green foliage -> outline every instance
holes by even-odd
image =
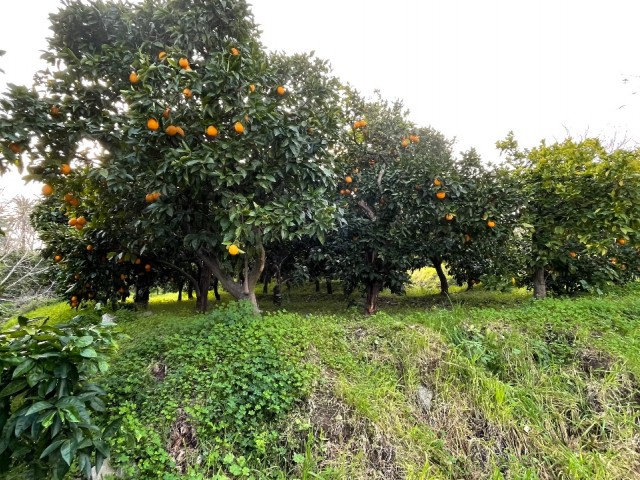
[[[111,441],[115,461],[123,466],[131,478],[161,478],[177,466],[181,471],[205,474],[225,472],[235,478],[244,478],[246,473],[275,455],[281,449],[276,427],[309,391],[312,370],[304,361],[307,342],[300,333],[292,329],[277,315],[261,318],[254,316],[250,304],[242,302],[227,304],[204,317],[193,318],[186,321],[173,317],[139,319],[125,324],[125,329],[133,338],[132,342],[123,344],[121,351],[105,379],[110,398],[108,411],[123,419],[121,433]],[[175,447],[175,434],[182,427],[182,433],[175,449],[166,450],[167,442]],[[194,461],[199,455],[203,458],[201,464]]]
[[[2,433],[0,440],[0,457],[2,469],[23,465],[28,467],[31,478],[47,478],[62,479],[75,461],[80,472],[88,479],[93,464],[99,469],[105,459],[109,457],[109,448],[105,442],[117,427],[114,423],[101,430],[95,418],[104,411],[103,389],[90,381],[98,374],[106,372],[108,367],[107,358],[116,348],[113,324],[110,320],[87,316],[78,316],[68,322],[52,325],[42,318],[30,320],[24,317],[19,317],[17,326],[0,334],[0,363],[2,370],[0,385],[0,426]]]

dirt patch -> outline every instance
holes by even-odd
[[[158,381],[163,381],[167,375],[168,371],[168,367],[165,363],[161,361],[156,361],[151,367],[150,371],[152,376]]]
[[[171,426],[167,448],[168,453],[174,461],[180,473],[185,473],[188,465],[197,463],[198,449],[198,443],[195,428],[182,408],[178,409],[178,416]]]
[[[607,353],[591,348],[587,348],[581,352],[579,358],[581,367],[584,372],[597,377],[603,377],[610,370],[612,365],[615,363],[615,359]]]
[[[308,412],[310,423],[316,436],[323,439],[324,459],[320,467],[330,466],[338,461],[351,465],[357,463],[364,464],[364,472],[361,478],[372,479],[398,480],[404,477],[400,468],[396,463],[396,450],[384,433],[369,420],[361,417],[349,406],[333,394],[332,383],[326,383],[315,390],[308,402]]]

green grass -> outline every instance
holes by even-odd
[[[418,281],[405,297],[383,296],[379,315],[363,317],[358,298],[344,299],[336,285],[336,294],[316,293],[311,285],[285,292],[283,310],[277,312],[268,295],[258,297],[265,316],[257,322],[236,310],[226,293],[220,306],[212,299],[212,314],[194,315],[194,301],[176,302],[176,294],[154,295],[148,313],[121,312],[120,325],[128,337],[103,381],[110,392],[111,415],[121,415],[126,421],[113,451],[129,478],[182,478],[401,479],[640,479],[640,328],[640,285],[633,285],[597,296],[532,301],[529,292],[516,289],[508,293],[454,290],[448,298],[425,291]],[[32,313],[66,318],[68,306],[53,305]],[[182,457],[176,468],[170,447],[183,442]],[[427,410],[418,400],[419,389],[432,397]],[[265,392],[278,395],[265,403],[260,400]]]

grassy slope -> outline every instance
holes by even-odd
[[[382,314],[364,319],[358,306],[350,306],[338,295],[316,294],[307,289],[285,295],[285,312],[269,312],[262,321],[243,330],[192,313],[193,302],[174,302],[175,295],[155,296],[148,318],[126,313],[121,326],[132,337],[124,343],[108,380],[120,396],[111,400],[117,413],[129,416],[125,429],[140,448],[116,447],[121,462],[139,461],[150,478],[171,463],[166,451],[181,420],[184,435],[199,438],[173,456],[183,454],[196,479],[204,471],[233,478],[267,478],[383,479],[404,478],[623,479],[640,478],[640,330],[640,289],[635,286],[603,296],[533,302],[522,290],[507,294],[480,291],[455,293],[448,299],[413,291],[404,298],[384,297]],[[271,379],[269,368],[242,369],[256,357],[272,366],[287,382],[299,370],[301,383],[284,392],[301,398],[286,415],[274,414],[270,426],[256,426],[245,435],[267,443],[240,444],[216,427],[224,410],[216,410],[217,400],[235,389],[218,390],[212,378],[242,378],[240,389],[254,389],[256,377]],[[426,409],[418,400],[418,391],[431,402]],[[260,301],[265,310],[274,310],[267,296]]]

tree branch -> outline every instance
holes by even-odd
[[[377,221],[377,217],[375,213],[367,203],[363,200],[359,200],[357,203],[365,212],[369,218],[372,222],[376,222]]]
[[[174,269],[179,272],[188,279],[190,280],[198,297],[201,297],[201,291],[200,293],[199,283],[193,276],[183,269],[169,262],[159,259],[155,259],[156,263],[162,264]]]

